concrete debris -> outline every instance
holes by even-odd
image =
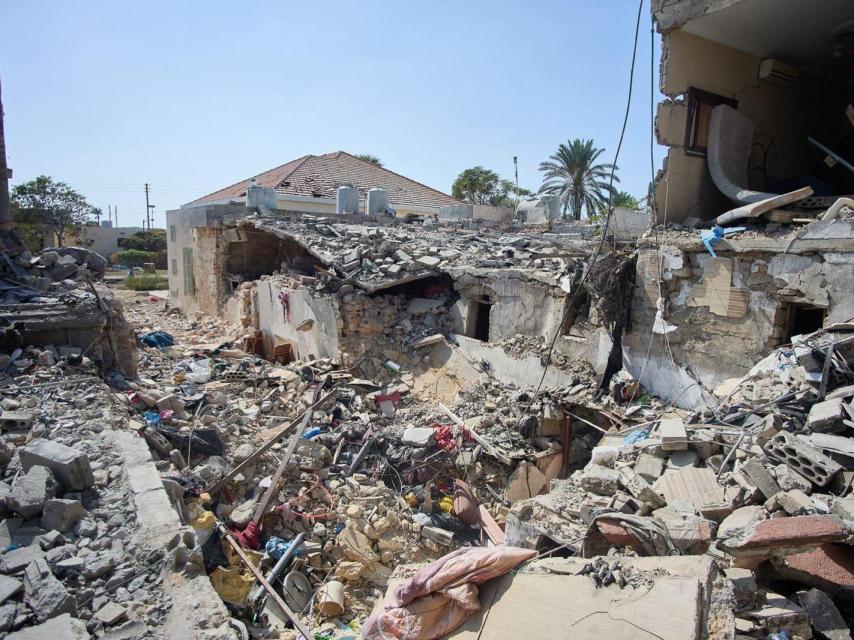
[[[854,591],[854,403],[854,321],[842,321],[836,276],[814,264],[813,252],[849,266],[844,243],[854,236],[849,217],[806,226],[811,244],[790,255],[765,247],[780,240],[748,229],[721,235],[708,256],[697,232],[670,228],[633,240],[514,229],[507,233],[432,220],[367,219],[212,204],[209,223],[191,235],[212,277],[170,271],[170,299],[73,280],[98,268],[96,258],[72,251],[12,256],[31,289],[3,289],[41,322],[56,321],[56,334],[0,346],[0,628],[11,637],[183,638],[292,637],[353,638],[380,600],[420,568],[467,547],[516,546],[539,558],[481,586],[481,611],[463,626],[478,637],[553,635],[556,628],[578,637],[730,638],[735,637],[845,637]],[[756,328],[753,306],[774,321],[774,330],[753,350],[740,348]],[[68,338],[68,308],[79,310],[87,340]],[[832,259],[816,236],[832,224],[837,231]]]

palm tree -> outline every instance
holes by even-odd
[[[378,157],[371,154],[364,153],[366,154],[356,154],[356,158],[377,166],[383,167],[383,163]]]
[[[627,191],[615,190],[614,191],[611,201],[611,206],[615,208],[618,207],[634,211],[642,208],[641,202]]]
[[[559,196],[564,218],[570,210],[573,219],[580,220],[584,210],[588,217],[595,215],[607,205],[609,188],[608,180],[614,165],[610,163],[597,164],[597,160],[604,150],[595,148],[593,140],[575,139],[559,146],[557,153],[551,156],[549,161],[540,163],[539,171],[544,172],[544,180],[539,192]],[[619,182],[618,178],[614,175],[614,181]]]

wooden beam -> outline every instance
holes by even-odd
[[[291,458],[303,434],[311,419],[311,412],[306,412],[303,420],[299,426],[296,432],[292,434],[287,448],[271,480],[270,485],[264,494],[255,511],[252,520],[256,525],[265,514],[274,495],[276,494],[278,485]]]

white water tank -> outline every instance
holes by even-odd
[[[357,188],[353,186],[341,185],[336,192],[336,214],[356,214],[359,210],[359,192]]]
[[[379,188],[374,188],[367,191],[366,206],[366,211],[367,215],[376,215],[384,212],[389,209],[389,198],[388,193],[386,190]]]

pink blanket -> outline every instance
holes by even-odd
[[[480,609],[477,585],[508,572],[516,566],[536,555],[534,550],[502,546],[489,548],[477,547],[461,548],[422,568],[408,580],[397,587],[380,612],[367,620],[363,628],[363,640],[430,640],[441,637],[459,626],[471,615]]]

